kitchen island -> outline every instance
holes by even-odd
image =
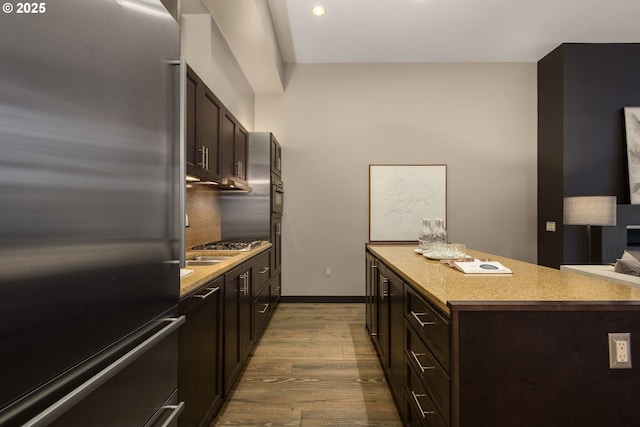
[[[498,261],[514,272],[506,275],[467,275],[415,253],[416,245],[392,245],[370,244],[366,246],[367,300],[367,324],[400,412],[408,426],[564,426],[640,425],[640,374],[632,359],[640,350],[640,289],[476,251],[467,251],[475,258]],[[630,333],[630,369],[610,369],[609,333]]]

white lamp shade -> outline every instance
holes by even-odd
[[[616,225],[616,206],[617,202],[615,196],[582,196],[578,197],[564,197],[564,218],[563,223],[570,225],[584,225],[607,226],[612,226]]]

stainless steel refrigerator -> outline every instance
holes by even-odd
[[[73,427],[170,425],[182,407],[175,401],[177,378],[177,330],[183,319],[175,317],[179,294],[181,168],[179,104],[179,26],[159,0],[56,0],[38,3],[5,2],[0,18],[0,256],[0,426],[43,425]]]

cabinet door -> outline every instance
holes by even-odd
[[[365,292],[366,304],[366,316],[365,325],[370,336],[373,340],[377,340],[377,326],[378,328],[377,319],[377,307],[376,307],[378,272],[378,261],[371,254],[367,252],[365,257],[366,265],[366,288]]]
[[[378,264],[378,277],[376,295],[377,323],[377,329],[378,333],[377,338],[374,342],[376,345],[383,368],[386,371],[388,367],[388,361],[389,343],[388,339],[389,331],[389,281],[386,275],[386,269],[382,264]]]
[[[253,344],[252,334],[251,279],[251,267],[248,263],[244,263],[225,274],[224,279],[224,372],[225,376],[224,387],[224,395],[227,396],[237,378],[243,364],[250,352]]]
[[[235,119],[225,110],[222,121],[222,128],[220,160],[221,169],[219,170],[224,178],[233,177],[235,172],[234,157],[236,126]]]
[[[221,329],[221,309],[223,278],[221,277],[209,283],[193,295],[180,303],[181,314],[185,314],[187,320],[179,331],[178,400],[187,402],[184,411],[179,418],[179,426],[194,426],[207,424],[221,406],[222,402]]]
[[[197,160],[197,115],[197,94],[200,80],[193,70],[189,67],[187,67],[186,108],[186,164],[195,167]]]
[[[230,178],[239,179],[246,181],[247,177],[246,173],[248,160],[248,133],[229,111],[225,110],[223,114],[222,123],[221,150],[220,155],[220,171],[223,178]]]
[[[199,152],[202,153],[203,160],[201,166],[210,173],[212,178],[216,180],[220,180],[219,153],[220,123],[222,112],[222,104],[206,86],[202,85],[199,98],[200,124],[198,130]]]
[[[389,350],[388,357],[387,374],[391,386],[398,401],[398,408],[405,408],[404,399],[405,367],[404,350],[405,346],[404,339],[405,332],[403,294],[404,290],[404,285],[401,279],[395,274],[391,270],[387,270],[385,275],[388,281],[389,325],[388,334]]]
[[[224,346],[224,396],[226,397],[231,389],[240,371],[242,361],[241,357],[240,336],[239,338],[240,324],[239,312],[240,304],[240,298],[243,287],[241,276],[243,272],[242,266],[239,266],[224,275],[224,320],[223,324]]]
[[[281,266],[281,237],[282,233],[281,231],[282,227],[281,216],[277,215],[272,215],[271,220],[271,228],[270,237],[272,245],[271,254],[271,266],[274,273],[280,270]]]
[[[202,179],[216,181],[220,180],[219,150],[221,119],[223,105],[191,68],[187,66],[186,123],[186,160],[187,172]]]
[[[248,357],[251,351],[253,344],[252,315],[252,293],[251,289],[252,267],[246,263],[244,265],[244,270],[240,278],[241,287],[239,303],[239,336],[241,352],[241,362],[243,363]]]
[[[244,180],[248,179],[247,178],[248,152],[248,133],[240,124],[236,124],[236,135],[234,149],[234,160],[235,176]]]
[[[271,147],[270,151],[271,161],[271,172],[281,178],[281,147],[279,143],[273,135],[271,135]]]

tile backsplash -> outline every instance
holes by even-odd
[[[194,185],[190,188],[187,188],[186,201],[186,211],[189,218],[190,227],[186,228],[186,245],[187,249],[197,245],[220,240],[221,238],[220,205],[220,200],[219,191],[204,185]]]

